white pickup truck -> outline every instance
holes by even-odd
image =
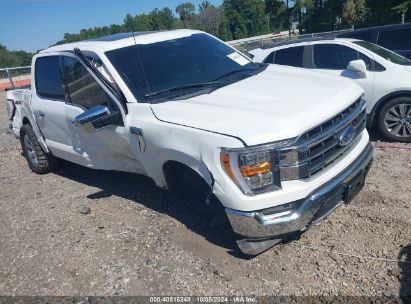
[[[23,152],[32,171],[43,175],[55,168],[61,158],[90,168],[133,172],[151,177],[159,187],[184,192],[197,198],[192,208],[199,208],[203,204],[213,210],[222,205],[234,231],[240,236],[237,242],[242,252],[253,255],[260,253],[290,235],[304,230],[327,216],[343,202],[349,202],[361,190],[372,161],[372,149],[365,126],[366,116],[362,89],[352,81],[296,68],[253,63],[250,59],[230,46],[208,34],[192,30],[177,30],[165,32],[135,33],[119,34],[88,41],[51,47],[34,56],[32,64],[32,90],[15,90],[8,93],[10,128],[21,141]]]

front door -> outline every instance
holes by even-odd
[[[144,172],[143,167],[136,157],[137,154],[132,151],[124,123],[125,119],[125,108],[110,92],[75,55],[69,54],[62,56],[62,63],[63,83],[65,90],[66,97],[65,112],[65,117],[68,124],[68,135],[72,140],[72,153],[75,158],[84,165],[98,169],[125,171],[140,173]],[[106,106],[110,112],[110,116],[104,120],[99,121],[98,125],[92,130],[83,127],[74,123],[77,116],[99,105]]]

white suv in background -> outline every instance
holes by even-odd
[[[364,98],[367,102],[368,126],[372,127],[376,125],[386,138],[401,142],[411,142],[411,61],[393,52],[371,43],[353,39],[336,38],[334,39],[314,39],[297,40],[275,43],[248,52],[254,61],[312,69],[328,74],[341,76],[352,79],[360,85],[365,91]]]

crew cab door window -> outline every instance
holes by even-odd
[[[371,59],[367,56],[363,54],[352,48],[337,44],[315,44],[313,47],[314,56],[313,54],[314,67],[320,69],[345,70],[351,61],[360,59],[364,61],[368,70],[371,70]]]
[[[64,101],[64,95],[62,83],[61,78],[61,73],[59,61],[61,56],[48,56],[36,59],[35,66],[35,81],[36,91],[39,97],[47,99],[59,100]]]
[[[274,57],[274,62],[275,64],[292,66],[297,67],[303,67],[304,46],[296,46],[298,47],[293,47],[282,49],[276,51]]]
[[[86,109],[89,109],[98,105],[104,105],[112,109],[117,109],[117,107],[112,99],[80,62],[75,58],[64,56],[63,59],[63,81],[65,88],[66,98],[67,102],[80,106]]]

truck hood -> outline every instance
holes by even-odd
[[[363,94],[363,90],[354,82],[340,77],[329,76],[303,69],[276,65],[271,65],[264,71],[254,76],[221,88],[209,94],[204,94],[185,100],[169,101],[151,105],[154,114],[159,120],[237,137],[242,139],[247,145],[254,145],[292,138],[296,137],[330,118],[346,108]]]

